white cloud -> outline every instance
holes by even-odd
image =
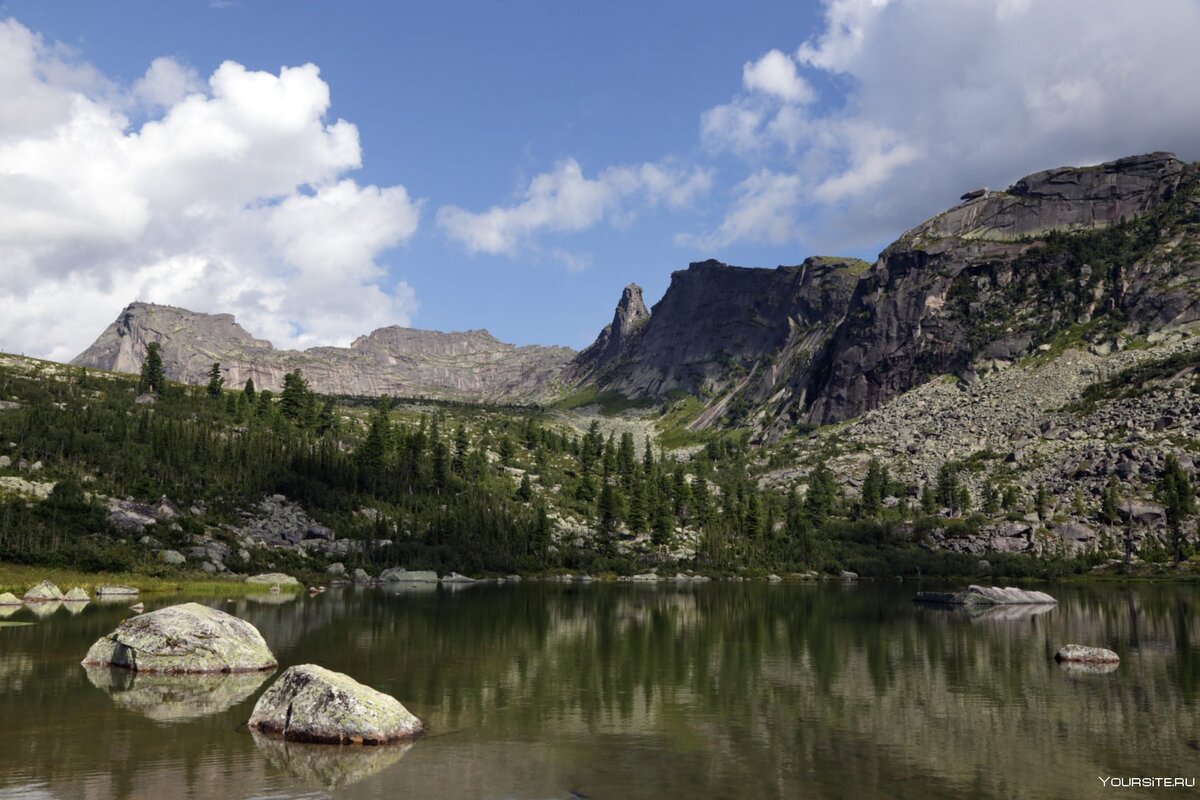
[[[807,82],[797,74],[796,63],[787,55],[777,50],[771,50],[755,62],[747,62],[743,68],[743,84],[747,90],[761,92],[791,103],[804,103],[813,99],[813,93]]]
[[[481,212],[472,212],[451,205],[438,209],[437,221],[449,237],[463,245],[469,252],[513,255],[523,247],[532,246],[534,235],[544,232],[565,233],[583,231],[607,219],[614,224],[627,224],[639,208],[663,205],[675,208],[686,207],[711,187],[711,171],[699,168],[687,169],[668,163],[610,167],[602,171],[594,178],[587,178],[574,158],[559,163],[553,171],[535,176],[513,204],[493,207]]]
[[[744,160],[752,181],[737,188],[726,220],[709,236],[683,237],[697,244],[741,235],[745,240],[772,241],[779,225],[744,225],[745,213],[757,193],[745,190],[763,171],[795,177],[794,218],[820,234],[811,246],[879,243],[955,202],[962,191],[980,185],[1005,186],[1025,174],[1053,166],[1087,163],[1156,150],[1173,150],[1186,159],[1200,155],[1200,54],[1192,40],[1200,25],[1200,6],[1191,0],[1160,0],[1149,25],[1144,6],[1122,0],[976,0],[826,0],[823,27],[790,54],[775,49],[743,68],[743,92],[701,115],[701,139],[714,153],[729,152]],[[822,87],[819,99],[788,88],[792,68],[799,86]]]
[[[409,322],[417,307],[411,290],[403,281],[390,286],[380,256],[409,239],[417,229],[420,206],[403,187],[360,186],[346,174],[362,164],[357,128],[344,120],[326,121],[330,91],[313,64],[283,69],[276,75],[225,62],[203,83],[193,71],[169,58],[157,58],[133,86],[120,88],[11,19],[0,24],[0,348],[66,359],[80,351],[133,299],[234,313],[249,330],[285,346],[346,342],[374,326]],[[123,111],[132,103],[157,113],[138,127]]]
[[[794,214],[801,201],[802,183],[794,174],[778,174],[765,169],[749,176],[735,187],[735,201],[718,229],[704,236],[681,234],[675,238],[679,244],[703,250],[714,250],[739,241],[760,241],[784,245],[799,238],[794,221]]]

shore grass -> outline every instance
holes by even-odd
[[[175,577],[150,576],[136,573],[91,573],[63,568],[32,566],[0,563],[0,592],[11,592],[19,596],[43,580],[50,580],[65,593],[76,586],[91,593],[100,585],[119,585],[133,587],[145,594],[172,594],[183,593],[196,596],[240,596],[268,591],[270,587],[245,583],[240,579],[182,575]],[[285,590],[299,591],[302,587],[280,587]]]

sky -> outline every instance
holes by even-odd
[[[841,0],[773,2],[498,0],[429,3],[304,0],[10,0],[0,3],[0,350],[65,360],[77,355],[134,299],[233,314],[250,332],[287,348],[345,344],[377,327],[394,324],[441,330],[487,329],[503,341],[584,347],[607,322],[624,285],[636,281],[654,303],[677,270],[708,257],[743,266],[795,265],[811,254],[873,257],[895,237],[978,186],[1005,187],[1029,172],[1159,150],[1200,159],[1200,2],[1156,0],[1152,16],[1129,0]]]

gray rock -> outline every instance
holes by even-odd
[[[439,580],[443,583],[472,583],[477,582],[473,579],[459,574],[455,572],[451,572],[451,573],[443,577]]]
[[[139,671],[177,673],[243,672],[273,669],[278,665],[258,630],[251,624],[224,612],[195,603],[186,603],[160,609],[125,621],[112,633],[98,640],[89,651],[83,662],[84,667],[115,666]]]
[[[135,596],[139,593],[138,589],[131,587],[116,585],[100,585],[95,590],[96,597],[120,597]]]
[[[356,583],[367,583],[372,580],[370,575],[362,568],[356,568],[352,575],[352,581]]]
[[[340,562],[330,564],[325,570],[328,575],[341,576],[346,574],[346,569],[344,564]]]
[[[844,580],[857,580],[859,576],[857,573],[851,571],[843,570],[839,573],[839,577]]]
[[[81,587],[74,587],[64,595],[63,600],[69,602],[90,602],[90,596]]]
[[[159,561],[165,564],[170,565],[177,566],[185,564],[187,560],[185,556],[177,551],[168,549],[166,550],[160,550],[157,555]]]
[[[0,595],[0,606],[19,606],[23,604],[22,600],[11,593],[5,592]]]
[[[411,739],[424,733],[422,723],[394,698],[359,683],[348,676],[311,664],[290,667],[258,700],[248,723],[252,730],[289,741],[329,744],[354,744],[377,745]]]
[[[12,460],[9,456],[5,455],[6,456],[0,456],[0,468],[10,468],[12,464]]]
[[[263,573],[246,578],[245,582],[254,585],[289,587],[301,587],[300,581],[294,577],[283,573]]]
[[[27,591],[24,596],[25,603],[35,603],[59,601],[63,600],[64,596],[60,589],[54,584],[48,580],[44,580]]]
[[[380,575],[379,580],[389,582],[410,582],[425,583],[430,582],[435,583],[439,581],[436,572],[419,570],[409,571],[402,567],[395,567],[384,570]]]
[[[912,599],[916,602],[958,605],[1036,605],[1057,603],[1056,599],[1045,593],[1034,590],[1025,590],[1013,587],[985,587],[971,584],[966,590],[958,593],[932,592],[917,592]]]
[[[1120,661],[1119,656],[1111,650],[1074,644],[1068,644],[1061,648],[1055,655],[1055,660],[1059,662],[1088,663],[1115,663]]]

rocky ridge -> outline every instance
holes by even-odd
[[[167,377],[184,383],[205,384],[212,364],[219,361],[226,386],[238,388],[251,378],[258,389],[281,390],[285,373],[299,369],[315,392],[334,395],[423,397],[484,402],[526,403],[557,395],[556,381],[575,353],[564,347],[516,346],[500,342],[484,330],[446,333],[391,326],[358,338],[348,347],[317,347],[304,350],[277,350],[270,342],[253,337],[228,314],[205,314],[174,307],[139,302],[131,303],[89,348],[70,362],[75,365],[127,373],[139,372],[149,343],[159,342]]]

